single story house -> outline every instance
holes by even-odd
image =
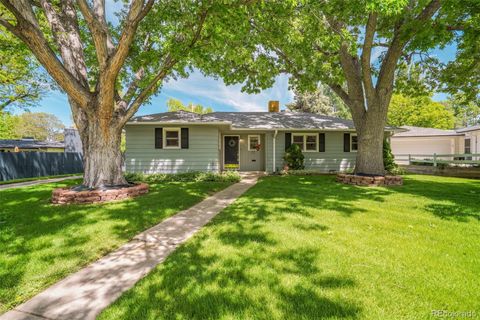
[[[450,130],[409,126],[401,126],[403,130],[396,133],[391,137],[391,144],[392,152],[398,159],[402,159],[400,162],[406,159],[403,155],[431,155],[435,154],[439,155],[458,154],[480,154],[480,125],[460,129]]]
[[[0,152],[60,152],[64,152],[65,146],[64,142],[48,141],[42,141],[36,140],[32,138],[25,138],[21,139],[16,139],[0,140]]]
[[[199,114],[183,111],[161,113],[134,117],[126,125],[126,146],[125,163],[127,172],[158,173],[172,173],[192,171],[221,171],[230,169],[242,171],[259,171],[274,172],[282,169],[284,165],[283,157],[286,149],[292,144],[298,144],[304,152],[306,169],[328,172],[339,172],[354,168],[357,148],[357,139],[354,126],[352,121],[329,116],[308,113],[278,112],[278,108],[269,108],[270,112],[216,112],[205,114]]]

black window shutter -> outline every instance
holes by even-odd
[[[155,148],[158,149],[162,149],[163,147],[163,129],[161,128],[155,128]]]
[[[319,152],[325,152],[325,133],[319,133]]]
[[[181,128],[181,148],[184,149],[188,149],[189,147],[189,128]]]
[[[285,133],[285,150],[286,150],[290,147],[291,143],[291,133],[287,133],[289,132]]]
[[[350,152],[350,133],[344,133],[344,152]]]

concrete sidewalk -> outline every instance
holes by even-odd
[[[105,308],[116,300],[122,293],[130,288],[166,258],[179,245],[188,239],[222,210],[234,201],[257,182],[258,174],[242,175],[242,181],[231,186],[217,193],[194,206],[175,215],[165,220],[159,224],[135,236],[133,240],[111,253],[83,269],[52,286],[23,304],[1,316],[0,320],[39,319],[63,319],[67,320],[82,319],[94,319]]]
[[[75,179],[81,179],[82,177],[83,176],[75,175],[77,176],[72,176],[57,178],[46,179],[29,181],[14,183],[8,184],[4,184],[0,185],[0,190],[3,190],[17,188],[36,185],[45,184],[55,182],[59,182],[64,180]]]

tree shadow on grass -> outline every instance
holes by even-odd
[[[468,222],[472,219],[480,221],[480,207],[473,208],[469,206],[454,204],[432,204],[425,207],[425,208],[436,216],[442,219],[447,220],[454,220],[460,222]]]
[[[227,254],[210,252],[207,247],[212,236],[216,238],[216,233],[196,238],[195,242],[182,247],[165,261],[162,265],[138,284],[134,289],[129,291],[114,306],[110,318],[135,319],[217,319],[222,318],[243,319],[247,318],[258,319],[315,319],[332,317],[339,318],[355,318],[361,314],[361,308],[352,301],[336,297],[332,298],[322,294],[326,291],[344,290],[355,286],[355,282],[348,277],[322,276],[322,272],[312,263],[317,254],[316,250],[299,248],[295,253],[272,254],[269,249],[251,250],[233,243],[236,252]]]
[[[424,207],[425,211],[430,212],[439,218],[446,220],[452,220],[460,222],[468,222],[473,219],[480,222],[480,212],[478,199],[480,198],[480,181],[476,180],[450,178],[430,176],[418,176],[414,178],[407,176],[404,179],[404,186],[391,189],[396,193],[408,194],[419,197],[423,197],[436,202],[428,204]]]
[[[318,180],[318,186],[296,184],[288,188],[268,179],[261,179],[258,187],[252,188],[232,205],[219,215],[195,238],[179,248],[161,265],[125,295],[103,314],[104,318],[141,319],[214,319],[222,318],[285,319],[357,318],[363,310],[358,304],[335,293],[339,290],[351,290],[356,287],[355,280],[344,275],[332,274],[332,269],[327,272],[318,268],[322,248],[308,243],[285,243],[279,235],[267,227],[272,224],[289,225],[301,233],[309,232],[318,234],[329,228],[318,223],[308,224],[297,219],[312,219],[311,207],[320,208],[324,205],[330,210],[338,210],[345,218],[363,211],[351,205],[355,200],[367,194],[380,203],[383,195],[388,194],[388,190],[369,190],[347,186],[348,194],[337,194],[336,190],[345,186],[330,185],[333,181]]]
[[[0,313],[32,296],[41,289],[61,279],[66,275],[79,269],[129,240],[133,236],[181,210],[189,207],[201,200],[211,192],[228,185],[219,183],[171,183],[152,185],[149,194],[125,201],[93,205],[77,205],[57,206],[50,204],[51,193],[53,188],[68,186],[78,184],[78,181],[67,181],[61,183],[49,184],[1,191],[2,206],[0,210],[0,245],[2,249],[0,253]]]
[[[367,188],[337,184],[332,177],[281,177],[261,179],[258,184],[220,214],[195,238],[179,248],[161,265],[103,314],[104,318],[141,319],[196,319],[221,318],[288,319],[357,318],[363,315],[362,305],[355,300],[343,298],[346,290],[356,290],[357,282],[346,273],[337,274],[334,270],[320,270],[318,260],[328,258],[322,252],[322,247],[303,240],[289,242],[282,239],[283,232],[309,233],[314,237],[322,237],[329,227],[314,221],[318,216],[315,210],[320,209],[323,215],[338,215],[342,220],[368,211],[361,207],[367,200],[381,206],[391,195],[408,194],[417,197],[423,197],[431,201],[450,201],[455,208],[468,208],[469,219],[475,216],[477,206],[471,191],[479,192],[480,183],[470,183],[446,182],[442,179],[414,179],[406,177],[405,186],[388,188]],[[442,207],[430,205],[431,212],[451,211]],[[465,211],[461,210],[450,215],[456,219],[465,216]],[[449,218],[446,212],[442,218]],[[275,224],[277,228],[268,228]]]

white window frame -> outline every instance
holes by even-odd
[[[303,138],[303,145],[302,152],[319,152],[319,137],[318,133],[292,133],[291,138],[291,144],[294,144],[294,136],[302,136]],[[306,149],[307,143],[307,136],[315,136],[316,144],[316,149],[314,150],[308,150]]]
[[[291,145],[296,144],[294,141],[294,137],[296,137],[301,136],[302,138],[303,143],[302,152],[304,151],[305,147],[305,138],[303,133],[292,133],[291,136]]]
[[[252,149],[250,146],[251,146],[251,138],[256,137],[258,140],[258,144],[261,145],[261,139],[260,135],[248,135],[248,151],[260,151],[255,148]]]
[[[357,152],[358,150],[358,138],[357,134],[350,134],[350,152]],[[355,151],[353,148],[353,137],[357,137],[357,148]]]
[[[169,127],[165,128],[164,126],[163,131],[163,138],[162,136],[163,144],[163,148],[166,149],[181,149],[181,128],[173,128]],[[167,131],[172,132],[178,132],[178,146],[167,146],[167,139],[166,137]]]
[[[470,138],[465,138],[464,141],[464,154],[471,154],[472,148],[472,139]],[[468,145],[469,152],[467,152],[466,141],[468,140],[469,142],[469,147]]]

